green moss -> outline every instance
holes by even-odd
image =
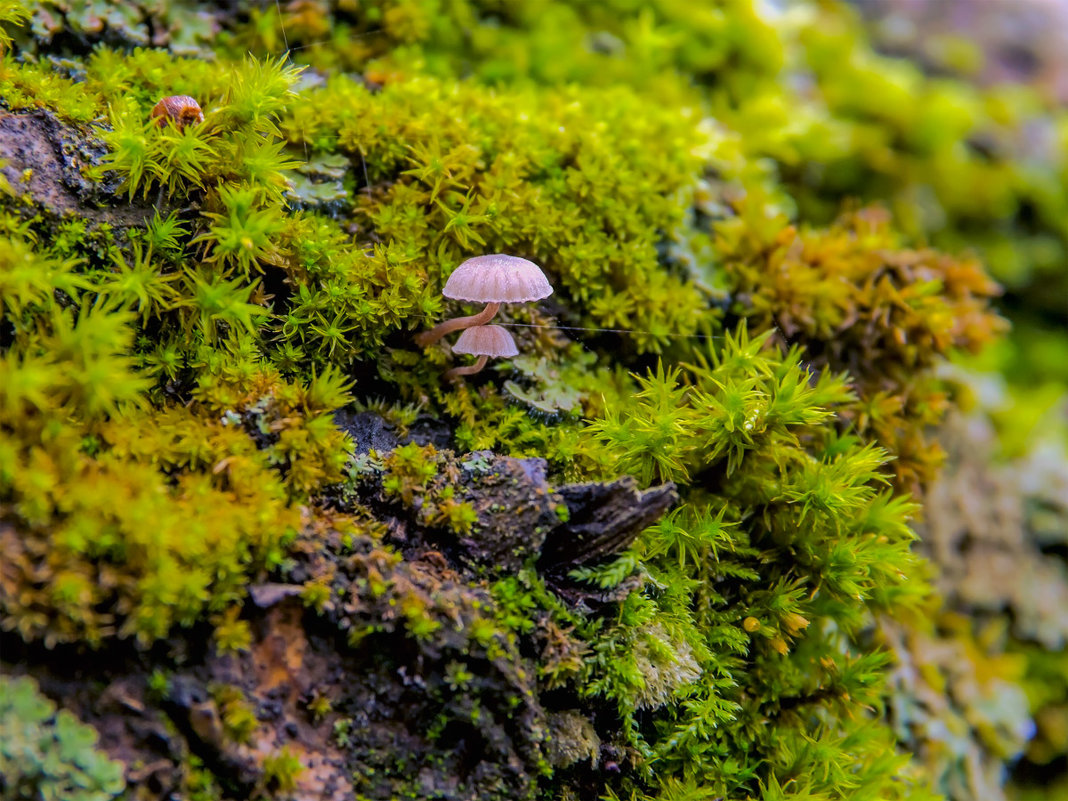
[[[384,459],[383,467],[385,474],[383,481],[383,488],[387,494],[397,496],[407,504],[412,504],[416,493],[422,493],[430,480],[437,474],[436,451],[432,445],[421,447],[414,442],[395,449]]]
[[[217,651],[241,655],[252,639],[240,606],[251,582],[285,575],[295,557],[321,551],[339,519],[325,507],[378,480],[391,509],[417,510],[418,523],[456,540],[476,531],[475,505],[455,495],[457,467],[481,475],[491,462],[414,443],[358,457],[331,414],[346,405],[382,413],[402,438],[428,419],[460,450],[546,457],[560,482],[635,476],[641,485],[675,481],[681,507],[644,532],[629,551],[570,573],[596,601],[579,603],[534,569],[430,590],[381,539],[388,527],[363,507],[335,557],[360,574],[350,587],[329,570],[300,577],[302,601],[329,622],[343,621],[350,646],[393,634],[447,667],[430,681],[435,733],[458,721],[490,740],[527,695],[547,698],[560,742],[544,754],[533,723],[527,763],[541,791],[623,798],[929,798],[929,781],[899,748],[883,713],[887,657],[870,634],[875,617],[914,615],[928,596],[927,567],[910,551],[916,506],[906,493],[935,477],[939,453],[925,436],[953,399],[934,376],[954,348],[978,349],[1001,328],[987,307],[995,288],[976,261],[915,246],[930,219],[942,244],[978,243],[1025,295],[1027,276],[1049,269],[1068,241],[1065,192],[1018,158],[1014,136],[1042,110],[1027,93],[974,90],[870,53],[850,15],[830,2],[775,21],[749,3],[543,3],[511,8],[476,2],[290,3],[224,21],[213,63],[162,50],[97,48],[60,70],[29,52],[0,59],[0,95],[7,110],[49,109],[58,124],[101,137],[109,153],[86,177],[111,209],[161,208],[150,222],[110,227],[95,213],[62,220],[10,175],[0,202],[0,530],[3,627],[28,641],[104,644],[123,636],[147,646],[181,626],[210,621]],[[410,335],[462,309],[439,295],[444,278],[466,257],[500,250],[541,263],[557,291],[547,304],[504,308],[523,354],[457,386],[440,381],[454,359],[446,346],[417,349]],[[149,117],[161,96],[191,94],[204,109],[204,123],[180,128]],[[293,791],[300,761],[285,749],[265,761],[262,793]],[[239,693],[216,692],[230,738],[245,741],[257,722]],[[515,672],[509,692],[485,692],[485,662]],[[840,215],[845,195],[884,201],[894,217],[871,210]],[[331,722],[339,749],[356,747],[361,731],[346,718]],[[1001,143],[989,159],[967,144],[985,134]],[[278,56],[285,37],[306,71]],[[308,711],[327,718],[331,702],[316,695]],[[189,792],[214,793],[206,768]],[[0,27],[21,21],[0,3]]]
[[[155,295],[119,261],[117,272],[75,272],[76,263],[51,260],[30,253],[31,239],[15,236],[4,242],[5,312],[15,331],[16,345],[1,357],[3,424],[0,439],[6,458],[0,491],[4,493],[10,571],[5,574],[4,627],[48,642],[85,638],[94,643],[115,632],[148,640],[164,636],[173,623],[189,624],[206,609],[219,611],[241,595],[248,567],[276,563],[288,528],[297,524],[293,503],[318,485],[339,479],[347,441],[331,424],[327,413],[345,398],[337,376],[326,372],[306,386],[287,384],[260,360],[253,345],[230,340],[228,348],[164,360],[160,347],[147,354],[134,343],[136,316],[122,308]],[[153,372],[172,380],[197,369],[200,379],[188,387],[193,406],[161,405],[153,409],[147,395]],[[48,305],[58,292],[73,300],[67,309]],[[156,316],[144,305],[141,318]],[[143,270],[149,287],[155,275]],[[88,436],[93,449],[82,448]]]
[[[28,19],[30,11],[21,4],[11,0],[5,0],[0,6],[0,56],[4,55],[11,46],[13,39],[11,33],[7,30],[7,26],[17,27]]]
[[[716,224],[717,244],[728,281],[737,300],[733,311],[762,330],[773,329],[779,342],[803,346],[813,356],[805,361],[818,369],[847,370],[858,396],[852,408],[842,410],[860,435],[872,438],[893,453],[897,484],[916,492],[933,480],[942,455],[939,447],[925,438],[924,424],[937,425],[946,408],[946,389],[931,373],[931,366],[954,351],[977,352],[1007,326],[988,310],[989,299],[999,291],[975,259],[953,257],[927,249],[910,251],[890,228],[888,216],[875,208],[846,215],[827,229],[797,231],[783,219],[776,221],[743,204],[735,216]]]
[[[292,749],[287,746],[266,757],[263,762],[263,789],[273,795],[283,797],[290,796],[297,787],[297,782],[304,769],[299,757]]]
[[[214,636],[216,650],[221,654],[233,654],[243,651],[248,651],[251,641],[251,632],[247,621],[238,619],[239,607],[232,607],[213,619],[215,627]]]

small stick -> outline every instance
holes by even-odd
[[[433,344],[449,333],[457,330],[484,325],[495,316],[501,306],[500,302],[489,302],[482,311],[474,315],[447,320],[439,324],[430,330],[417,335],[414,340],[419,346],[426,347]]]
[[[477,373],[485,367],[488,359],[487,355],[481,355],[474,364],[466,366],[456,367],[451,369],[444,373],[443,378],[449,381],[456,381],[462,376],[472,375]]]

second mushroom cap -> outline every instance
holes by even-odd
[[[462,262],[449,277],[442,291],[443,296],[453,299],[477,302],[516,303],[542,299],[552,294],[553,290],[542,270],[531,261],[518,257],[501,254],[491,254],[472,258]]]
[[[518,355],[518,350],[514,339],[510,333],[500,326],[494,325],[470,327],[463,331],[452,349],[454,353],[493,357],[498,358]]]

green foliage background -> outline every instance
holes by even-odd
[[[1005,370],[1038,406],[1063,393],[1068,341],[1043,333],[1068,288],[1068,114],[1025,86],[981,88],[875,54],[850,9],[836,3],[795,3],[782,12],[755,2],[303,2],[246,4],[207,23],[194,5],[73,4],[0,2],[0,104],[11,113],[39,111],[106,146],[107,156],[81,166],[105,207],[142,209],[146,223],[130,227],[56,215],[24,191],[30,176],[9,175],[0,188],[0,528],[2,629],[32,644],[101,646],[130,637],[144,648],[198,622],[211,621],[221,652],[248,647],[241,609],[250,580],[284,572],[294,539],[316,529],[309,516],[382,540],[369,511],[340,522],[319,502],[373,472],[407,504],[424,497],[441,455],[411,446],[378,461],[358,458],[331,414],[355,402],[404,427],[422,413],[451,426],[455,449],[547,458],[557,482],[636,476],[643,486],[673,480],[683,502],[615,560],[575,571],[575,580],[623,594],[606,612],[567,607],[532,569],[485,579],[495,601],[471,640],[523,642],[537,620],[559,627],[567,648],[538,662],[538,691],[566,689],[575,713],[622,754],[623,772],[602,774],[597,792],[610,799],[924,799],[955,788],[910,753],[924,737],[890,714],[885,626],[929,629],[932,567],[914,554],[912,525],[943,456],[930,431],[967,395],[939,373],[949,358],[977,352],[1008,328],[989,306],[1001,282],[1016,329],[971,365]],[[541,263],[557,291],[546,305],[507,309],[523,355],[468,383],[444,387],[439,376],[455,359],[443,344],[422,353],[410,335],[459,310],[440,296],[442,281],[465,257],[508,251]],[[575,798],[578,770],[567,759],[541,763],[531,796]],[[206,121],[186,128],[156,124],[149,111],[166,94],[196,97]],[[441,624],[430,610],[412,606],[399,636],[432,641]],[[443,527],[465,532],[472,521],[461,505],[430,496]],[[281,753],[264,770],[284,789],[290,757]],[[1025,451],[1029,426],[1008,421],[1007,442]],[[1065,707],[1064,682],[1030,710]],[[1025,134],[1041,125],[1048,149],[1035,154]],[[137,47],[150,20],[162,47]],[[1063,759],[1068,743],[1051,743],[1046,760]],[[326,602],[309,586],[309,606]]]

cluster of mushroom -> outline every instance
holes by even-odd
[[[497,325],[486,325],[497,313],[502,303],[516,303],[540,300],[552,294],[553,290],[542,270],[535,263],[522,258],[501,254],[491,254],[472,258],[465,261],[450,275],[442,291],[443,296],[451,299],[485,303],[485,308],[477,314],[448,320],[417,336],[415,340],[421,347],[429,346],[451,332],[459,330],[463,332],[452,349],[454,353],[475,355],[479,358],[473,365],[451,369],[443,376],[448,380],[455,380],[461,376],[475,374],[483,368],[489,358],[511,357],[519,354],[515,341],[509,332]]]

